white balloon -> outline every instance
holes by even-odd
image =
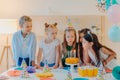
[[[116,0],[118,4],[120,4],[120,0]]]

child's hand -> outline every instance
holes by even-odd
[[[39,67],[38,69],[43,70],[43,67]]]
[[[54,65],[53,68],[54,69],[58,68],[58,66],[56,65]]]
[[[63,65],[60,65],[59,68],[62,69],[63,67]]]
[[[78,67],[80,67],[81,66],[79,62]]]
[[[103,60],[103,64],[104,66],[107,65],[107,61],[105,60]]]
[[[35,68],[38,69],[40,66],[37,64],[35,64]]]
[[[43,70],[43,67],[40,66],[36,64],[35,67],[37,69]]]

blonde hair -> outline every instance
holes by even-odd
[[[22,16],[19,20],[19,25],[22,26],[26,21],[31,22],[32,22],[32,19],[28,16]]]
[[[72,50],[76,49],[76,42],[77,38],[76,31],[73,27],[67,27],[64,32],[64,37],[62,45],[63,49],[62,48],[62,53],[65,55],[67,51],[66,46],[67,48],[68,43],[67,45],[66,35],[66,31],[67,32],[73,31],[75,36],[75,38],[73,44]]]
[[[49,31],[49,28],[56,29],[57,29],[57,23],[55,22],[56,23],[52,24],[45,23],[45,32]]]

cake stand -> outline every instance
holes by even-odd
[[[75,72],[74,66],[77,65],[78,65],[78,63],[74,64],[65,63],[65,64],[70,66],[70,72]]]

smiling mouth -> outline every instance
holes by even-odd
[[[73,41],[68,41],[71,42]]]

